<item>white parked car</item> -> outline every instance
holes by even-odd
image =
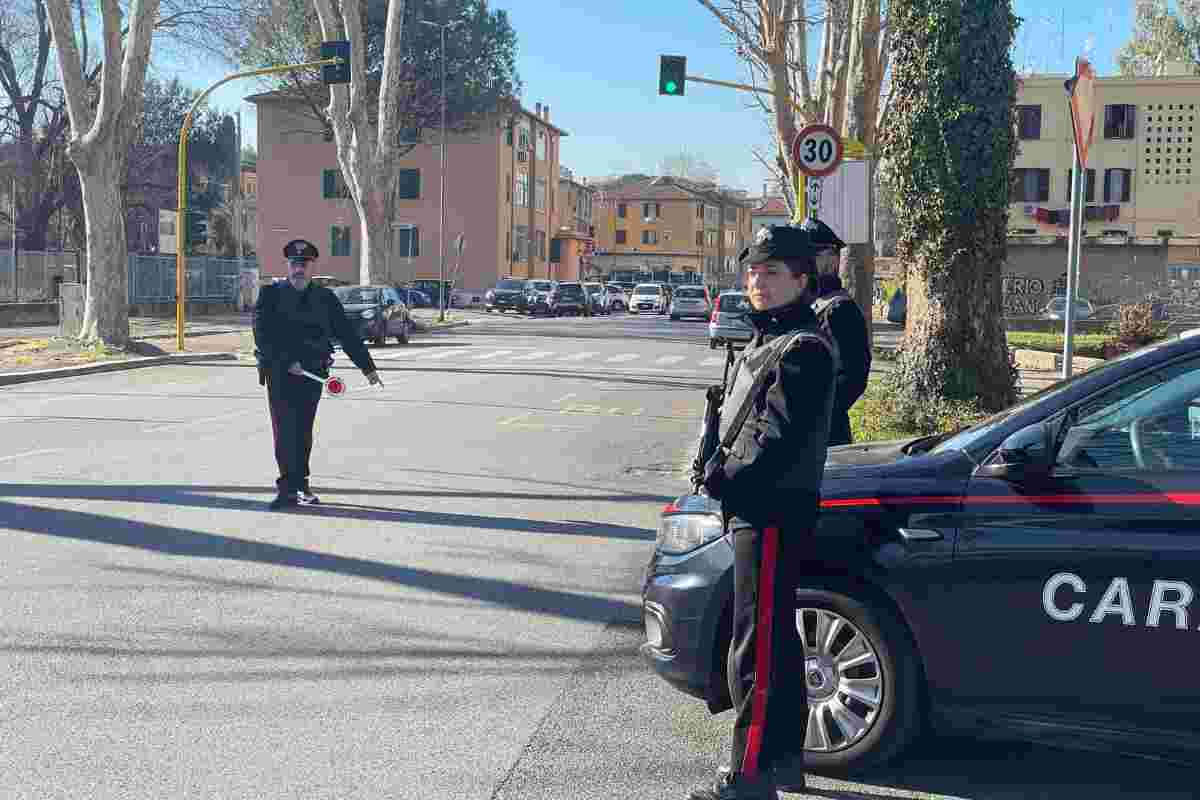
[[[1058,296],[1051,299],[1043,310],[1043,317],[1052,320],[1066,320],[1066,296]],[[1074,302],[1072,308],[1072,315],[1075,320],[1083,320],[1092,317],[1096,311],[1088,300],[1078,297]]]
[[[668,299],[667,290],[661,284],[638,284],[634,289],[630,299],[630,313],[637,313],[644,312],[662,314],[667,312]]]
[[[669,308],[670,320],[677,320],[687,317],[708,319],[712,311],[712,306],[707,287],[696,285],[692,286],[683,285],[675,287]]]

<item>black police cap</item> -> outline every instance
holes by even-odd
[[[839,250],[845,246],[845,242],[839,238],[829,226],[819,219],[810,218],[805,220],[801,227],[807,231],[814,246],[819,250],[829,248]]]
[[[284,247],[283,252],[285,257],[290,261],[305,261],[317,259],[319,256],[319,252],[316,246],[306,240],[300,239],[296,239],[287,243]]]
[[[814,257],[816,250],[808,232],[799,227],[787,225],[764,226],[758,231],[754,243],[742,251],[739,257],[739,263],[744,266],[769,260],[801,259]]]

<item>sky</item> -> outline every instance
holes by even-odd
[[[551,105],[551,122],[568,132],[561,145],[561,163],[579,176],[595,177],[630,172],[656,173],[661,159],[685,152],[714,166],[722,184],[758,194],[769,175],[750,151],[770,152],[768,121],[747,92],[690,82],[683,97],[667,97],[657,94],[658,60],[660,54],[686,55],[687,74],[741,83],[749,83],[745,67],[737,61],[725,28],[696,0],[492,0],[490,7],[507,11],[518,38],[518,72],[524,85],[522,103],[531,110],[537,102]],[[1100,76],[1116,74],[1115,53],[1133,34],[1133,2],[1067,0],[1057,5],[1015,0],[1014,12],[1025,20],[1016,36],[1012,59],[1019,72],[1071,73],[1076,55],[1089,55]],[[254,107],[242,98],[262,89],[249,78],[221,86],[210,98],[210,105],[230,112],[242,110],[243,143],[254,144],[256,133]],[[159,77],[177,76],[194,88],[205,88],[233,71],[225,65],[163,61],[154,66]]]

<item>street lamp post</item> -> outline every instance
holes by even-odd
[[[439,254],[439,321],[445,322],[445,271],[446,267],[445,248],[445,209],[446,187],[446,113],[447,109],[446,88],[446,62],[445,39],[446,29],[459,24],[458,20],[447,23],[438,23],[427,20],[420,20],[421,24],[440,28],[441,95],[440,189]]]

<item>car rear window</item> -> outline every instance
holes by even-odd
[[[703,299],[705,295],[704,289],[690,288],[679,288],[675,290],[675,296],[679,298],[698,299]]]
[[[654,285],[638,285],[634,290],[633,294],[640,295],[660,295],[661,287]]]
[[[497,289],[506,290],[520,290],[524,288],[525,282],[521,280],[501,280],[496,286]]]
[[[355,287],[340,287],[333,290],[338,299],[344,304],[372,304],[380,302],[380,292],[378,289]]]
[[[745,295],[738,294],[736,295],[724,295],[719,298],[718,310],[721,312],[744,312],[750,310],[750,305],[748,299]]]
[[[529,281],[529,286],[532,290],[539,291],[551,291],[553,287],[551,283],[547,281]]]

